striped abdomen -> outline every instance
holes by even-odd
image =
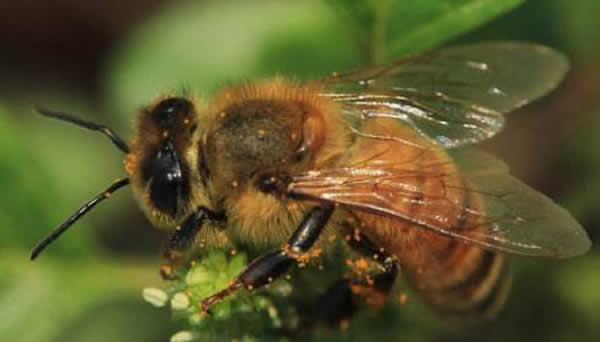
[[[369,130],[374,136],[397,137],[397,142],[369,137],[359,137],[355,144],[352,164],[373,166],[385,170],[392,170],[389,176],[373,178],[371,184],[356,183],[355,187],[370,186],[374,195],[372,202],[375,207],[381,207],[395,214],[391,215],[356,210],[355,214],[361,222],[360,230],[374,242],[396,258],[405,276],[430,304],[442,312],[493,316],[502,306],[509,287],[508,265],[504,256],[469,244],[464,241],[440,234],[424,227],[429,226],[440,227],[448,231],[468,230],[468,234],[476,232],[490,220],[485,215],[485,202],[482,194],[465,182],[457,167],[446,152],[424,140],[414,131],[398,124],[392,120],[379,119],[369,123]]]

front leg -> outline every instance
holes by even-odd
[[[185,220],[181,226],[179,226],[171,236],[168,243],[168,250],[185,250],[190,246],[199,230],[207,220],[216,221],[224,221],[226,218],[224,212],[216,212],[204,207],[199,207],[196,212],[192,214]]]
[[[169,261],[169,263],[162,265],[160,271],[161,274],[164,279],[171,279],[172,277],[173,265],[181,263],[181,257],[185,249],[189,248],[199,231],[207,220],[218,221],[222,221],[226,219],[224,214],[221,212],[216,212],[204,207],[199,207],[196,212],[190,215],[182,224],[183,225],[177,227],[174,233],[170,236],[165,254],[165,256]]]
[[[305,217],[288,242],[285,249],[279,249],[256,259],[246,267],[246,268],[234,281],[230,286],[202,300],[201,305],[203,311],[207,311],[214,304],[244,287],[250,290],[259,288],[269,283],[285,273],[296,260],[295,256],[307,252],[313,245],[326,225],[333,212],[333,207],[315,207]]]

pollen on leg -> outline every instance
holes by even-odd
[[[364,258],[360,258],[355,262],[355,266],[360,270],[366,270],[368,267],[368,261]]]
[[[401,305],[405,305],[407,302],[407,294],[405,293],[401,293],[398,297],[398,301]]]
[[[341,320],[339,324],[339,327],[342,332],[343,332],[349,329],[350,325],[350,321],[348,320]]]

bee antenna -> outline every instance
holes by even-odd
[[[125,153],[129,153],[129,148],[126,142],[122,139],[111,129],[103,125],[88,121],[80,119],[71,115],[64,113],[52,111],[38,106],[34,106],[34,110],[38,113],[44,116],[53,118],[72,123],[78,126],[103,133],[105,135],[112,141],[115,146]]]
[[[32,251],[30,258],[30,260],[36,259],[39,254],[49,245],[67,230],[79,219],[100,202],[109,197],[114,192],[130,183],[129,178],[122,178],[112,184],[102,192],[90,200],[82,206],[72,215],[59,226],[38,243]]]

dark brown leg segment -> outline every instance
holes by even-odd
[[[308,325],[321,324],[326,324],[330,326],[338,326],[341,321],[350,319],[358,310],[361,302],[365,302],[369,303],[373,296],[383,300],[391,292],[397,276],[397,267],[394,261],[374,244],[364,235],[360,234],[358,239],[352,237],[348,242],[349,246],[359,253],[369,258],[377,254],[377,260],[384,270],[367,275],[366,280],[362,279],[344,278],[337,281],[331,286],[321,295],[317,299],[313,305]]]
[[[202,308],[205,312],[214,304],[243,287],[250,289],[257,289],[269,283],[277,278],[287,271],[297,260],[295,256],[306,252],[313,246],[332,214],[334,209],[331,207],[316,207],[309,212],[291,237],[288,241],[288,245],[286,249],[279,249],[254,260],[246,268],[235,280],[230,286],[205,299],[201,303]]]
[[[185,220],[181,226],[176,229],[169,239],[165,256],[168,260],[168,263],[161,266],[160,272],[162,277],[168,280],[173,278],[173,270],[174,266],[182,263],[183,252],[190,247],[199,231],[207,220],[218,221],[222,221],[226,219],[225,215],[222,213],[212,211],[204,207],[199,207],[196,212],[192,214]]]

